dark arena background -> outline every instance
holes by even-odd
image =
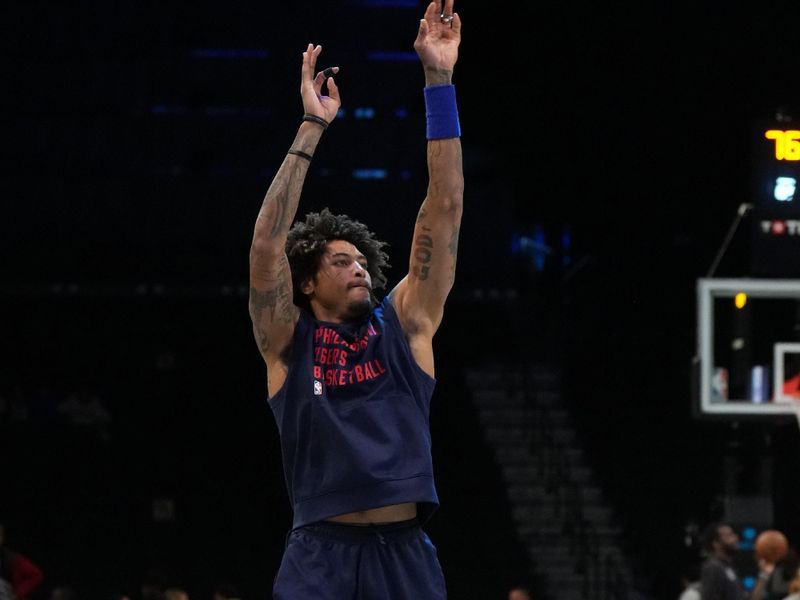
[[[538,600],[675,600],[699,558],[697,531],[714,518],[733,522],[742,537],[741,573],[752,576],[752,539],[759,530],[776,527],[800,545],[800,429],[790,407],[774,413],[748,402],[701,404],[697,283],[704,277],[796,282],[800,274],[800,212],[790,183],[800,111],[797,3],[525,3],[514,5],[456,0],[464,31],[454,78],[459,101],[466,187],[457,276],[435,344],[438,382],[430,418],[441,505],[426,528],[439,552],[451,599],[505,600],[512,585],[525,582]],[[266,371],[252,336],[247,306],[248,254],[256,213],[302,117],[299,89],[301,54],[308,42],[323,44],[321,66],[338,65],[343,111],[324,135],[306,181],[299,213],[327,207],[362,220],[391,245],[390,287],[405,275],[415,215],[426,189],[424,78],[412,45],[425,4],[414,1],[268,2],[143,2],[16,3],[5,8],[3,206],[0,221],[0,516],[7,546],[31,558],[46,576],[33,600],[142,600],[147,582],[183,588],[192,600],[211,600],[216,585],[230,583],[244,600],[268,599],[291,520],[275,423],[266,403]],[[717,354],[799,341],[799,293],[792,292],[787,320],[776,327],[715,328]],[[786,136],[780,199],[762,123]]]

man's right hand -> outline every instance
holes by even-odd
[[[335,118],[341,104],[340,94],[333,77],[326,78],[322,70],[314,74],[318,57],[323,49],[320,45],[313,46],[309,43],[306,50],[303,54],[303,58],[301,78],[301,94],[305,113],[321,117],[329,123]],[[327,86],[328,96],[322,95],[323,84]],[[339,72],[339,67],[330,68],[334,74]]]

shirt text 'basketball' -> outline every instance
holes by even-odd
[[[378,357],[366,357],[362,354],[369,347],[370,339],[379,334],[374,326],[369,324],[364,335],[357,339],[347,340],[334,329],[324,326],[318,326],[314,334],[314,395],[321,395],[323,383],[325,387],[340,387],[356,384],[375,379],[386,373],[386,369]]]

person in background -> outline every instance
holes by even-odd
[[[0,600],[27,600],[32,593],[42,584],[44,578],[42,569],[26,556],[5,546],[5,528],[0,522]]]
[[[169,586],[170,578],[166,571],[159,567],[151,567],[145,572],[140,585],[140,596],[141,600],[165,600],[164,592]]]
[[[76,590],[70,583],[60,583],[57,585],[52,587],[47,597],[50,600],[76,600]]]
[[[528,587],[519,585],[512,587],[509,591],[508,596],[508,600],[533,600],[532,593]]]
[[[700,589],[700,581],[686,581],[685,586],[678,599],[679,600],[701,600]]]
[[[745,590],[739,577],[733,567],[733,560],[739,549],[739,537],[728,523],[720,522],[712,522],[705,527],[702,537],[703,546],[706,556],[701,569],[700,588],[700,595],[703,600],[764,600],[767,583],[776,565],[763,560],[759,560],[759,574],[757,583],[750,594]]]
[[[783,558],[776,562],[775,568],[768,582],[766,590],[769,600],[780,600],[787,596],[790,592],[790,584],[793,579],[800,564],[797,552],[795,548],[790,546],[789,550]]]
[[[164,595],[164,600],[189,600],[189,595],[187,591],[183,588],[179,587],[170,587],[165,590]]]
[[[793,578],[789,583],[789,590],[790,594],[781,600],[800,600],[800,568],[797,568]]]
[[[700,589],[700,566],[698,562],[693,561],[687,568],[682,578],[683,588],[678,600],[701,600]]]
[[[241,597],[236,587],[228,582],[222,582],[215,587],[212,600],[240,600]]]

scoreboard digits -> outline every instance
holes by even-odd
[[[800,161],[800,130],[785,130],[769,129],[764,134],[767,139],[774,140],[774,155],[776,160],[795,161]]]

